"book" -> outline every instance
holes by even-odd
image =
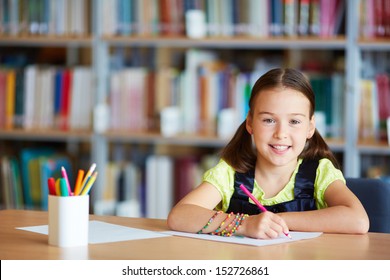
[[[14,208],[17,209],[23,209],[24,207],[23,194],[22,183],[20,167],[20,161],[15,157],[11,157],[10,160],[11,179],[12,183],[12,189],[14,193]]]
[[[270,0],[270,7],[269,28],[269,34],[273,36],[282,36],[284,28],[283,27],[283,0]]]
[[[376,141],[379,139],[379,125],[378,106],[377,89],[376,84],[373,80],[369,79],[362,79],[360,82],[360,97],[359,120],[359,138],[363,140]]]
[[[310,0],[300,0],[299,3],[299,11],[298,30],[298,34],[302,36],[305,36],[309,34],[309,25],[310,5]]]
[[[265,37],[269,35],[269,8],[268,1],[249,0],[249,8],[248,12],[249,16],[249,26],[248,35],[258,37]]]
[[[103,9],[105,15],[102,19],[102,34],[107,35],[115,35],[117,34],[119,30],[119,26],[118,22],[117,11],[119,14],[118,8],[118,4],[119,0],[112,0],[108,1],[102,1],[102,11]]]
[[[92,71],[89,67],[77,66],[72,69],[73,77],[70,92],[69,117],[69,129],[76,130],[86,130],[91,129],[92,125],[92,114],[94,100],[93,95],[92,75]]]
[[[298,0],[283,0],[283,4],[284,10],[283,8],[284,14],[284,35],[287,36],[296,36],[297,34],[297,18],[298,12],[297,14],[298,8]]]
[[[386,22],[385,16],[385,12],[384,8],[385,8],[384,4],[386,0],[373,0],[374,12],[374,29],[375,37],[384,37],[386,33],[385,20]]]
[[[45,149],[25,148],[20,151],[20,155],[21,175],[23,187],[23,198],[25,205],[25,209],[38,209],[41,205],[41,195],[40,197],[41,187],[38,181],[40,172],[36,160],[40,157],[46,157],[54,154],[54,150],[50,149]]]
[[[379,138],[382,140],[387,140],[387,130],[389,129],[386,124],[387,120],[390,116],[390,82],[389,75],[387,74],[378,74],[375,78],[376,82],[378,95],[379,117],[379,123],[380,129],[379,134],[380,132]]]
[[[13,156],[2,156],[0,159],[0,209],[4,208],[7,209],[24,209],[23,201],[23,197],[21,180],[20,173],[19,162],[17,158]]]
[[[34,115],[36,116],[37,122],[36,126],[40,128],[47,129],[54,127],[54,116],[55,118],[53,103],[54,105],[54,83],[55,69],[50,66],[41,69],[38,75],[39,92],[37,90],[35,97],[36,99],[34,111]]]
[[[119,35],[128,36],[132,34],[134,32],[133,28],[134,22],[134,6],[135,8],[134,0],[118,0],[118,33]]]
[[[227,69],[227,65],[225,63],[218,61],[212,62],[203,62],[199,67],[199,131],[201,134],[212,135],[216,135],[217,125],[217,117],[222,105],[222,93],[227,92],[227,88],[225,88],[222,79],[224,75],[224,71]]]
[[[32,129],[36,125],[36,121],[34,115],[34,111],[36,99],[35,95],[36,93],[36,87],[38,72],[39,70],[37,65],[30,65],[25,68],[24,81],[24,90],[25,88],[24,97],[24,107],[23,112],[24,110],[23,127],[26,129]]]
[[[5,126],[3,126],[7,129],[12,129],[14,126],[14,122],[15,100],[15,93],[16,75],[15,71],[12,69],[10,69],[6,71],[6,89],[5,96],[6,94],[5,103]]]
[[[3,157],[0,160],[0,209],[3,209],[12,208],[12,199],[13,201],[11,189],[10,174],[10,168],[9,161],[7,157]]]
[[[389,36],[390,38],[390,1],[387,1],[385,0],[383,4],[384,15],[385,21],[384,20],[385,28],[385,34],[384,36],[388,38]]]
[[[345,75],[340,73],[333,73],[331,76],[331,87],[332,85],[331,92],[332,96],[331,101],[331,112],[332,116],[330,124],[329,132],[329,136],[333,138],[337,138],[341,139],[344,137],[345,117],[344,119],[345,97],[345,87],[346,89],[345,80]]]
[[[167,156],[155,155],[151,155],[146,160],[146,195],[145,199],[146,209],[146,217],[151,218],[166,219],[173,205],[173,162],[171,158]]]
[[[310,82],[312,86],[315,95],[316,105],[315,111],[321,113],[325,118],[325,130],[323,131],[324,137],[330,136],[331,127],[332,121],[332,100],[333,98],[331,89],[332,89],[331,83],[331,79],[327,75],[317,74],[312,73],[310,76]]]
[[[6,103],[7,97],[6,99],[7,87],[7,78],[6,71],[0,69],[0,128],[4,128],[6,125],[6,107],[7,101]]]
[[[320,0],[320,36],[323,37],[329,37],[331,34],[332,27],[334,23],[333,21],[334,19],[335,0],[330,0],[328,1]]]
[[[61,97],[60,104],[61,102],[60,111],[60,119],[59,128],[63,130],[68,130],[69,128],[69,115],[70,109],[71,91],[73,74],[71,70],[72,69],[64,69],[62,73],[61,90]]]
[[[196,168],[198,164],[197,159],[193,156],[182,156],[184,157],[179,157],[175,159],[174,164],[174,192],[173,203],[175,204],[179,202],[186,195],[197,186],[196,183],[195,176]]]
[[[226,36],[229,37],[234,35],[234,30],[233,11],[233,7],[232,2],[231,0],[227,1],[230,3],[226,3],[226,1],[221,0],[219,0],[218,4],[220,12],[220,31],[222,36]]]
[[[180,89],[181,93],[181,108],[183,112],[187,112],[183,116],[183,127],[185,133],[193,133],[199,131],[199,98],[198,94],[199,90],[199,75],[198,70],[201,64],[205,62],[211,62],[217,60],[216,53],[209,51],[201,51],[193,49],[189,49],[185,54],[185,69],[182,75],[181,80],[182,84]]]
[[[24,88],[24,72],[23,68],[16,68],[15,71],[16,75],[15,88],[15,98],[14,119],[14,124],[15,128],[21,128],[23,127],[24,119],[24,102],[25,98],[24,93],[25,89]]]
[[[309,12],[309,30],[310,34],[315,36],[319,36],[321,28],[321,23],[320,16],[321,12],[320,3],[321,0],[312,0],[310,1]]]

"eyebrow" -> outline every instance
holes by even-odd
[[[300,113],[292,113],[287,115],[291,116],[289,115],[294,116],[299,116],[306,117],[306,114]],[[264,115],[266,114],[271,115],[275,115],[275,113],[265,111],[263,112],[259,112],[258,115]]]

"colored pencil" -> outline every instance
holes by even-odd
[[[252,195],[253,194],[249,192],[243,184],[241,184],[240,187],[243,192],[257,205],[262,212],[267,212],[268,210]],[[291,239],[291,235],[288,233],[284,233],[285,235]]]
[[[81,186],[84,174],[84,170],[80,169],[79,169],[77,177],[75,184],[74,193],[75,196],[79,195],[81,190]]]
[[[90,189],[91,189],[93,184],[95,181],[98,174],[98,172],[95,172],[90,178],[88,181],[87,185],[84,187],[80,195],[85,195],[89,193]]]

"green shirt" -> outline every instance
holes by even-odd
[[[226,212],[229,207],[229,204],[234,191],[235,170],[223,160],[220,160],[217,165],[205,172],[202,180],[215,186],[222,196],[222,201],[215,209]],[[335,167],[329,159],[324,158],[320,160],[316,173],[316,177],[314,185],[314,197],[316,201],[317,209],[325,208],[327,207],[324,196],[325,191],[331,183],[337,180],[342,180],[345,184],[345,179],[341,171]],[[253,195],[264,205],[268,206],[292,200],[294,199],[294,188],[295,176],[303,159],[299,159],[298,163],[288,183],[276,196],[269,198],[264,198],[264,192],[260,185],[255,180],[254,184]]]

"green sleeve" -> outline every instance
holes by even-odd
[[[320,209],[328,207],[324,198],[324,194],[328,186],[332,183],[337,180],[341,180],[345,183],[345,179],[341,171],[335,167],[329,159],[324,158],[319,161],[319,165],[317,169],[317,174],[315,184],[315,191],[314,195],[317,202],[317,208]]]
[[[216,208],[216,210],[221,210],[225,212],[228,208],[231,197],[234,191],[234,176],[235,172],[233,168],[224,161],[220,160],[218,164],[212,168],[206,171],[203,177],[203,181],[212,184],[218,190],[221,195],[222,199],[220,204]]]

